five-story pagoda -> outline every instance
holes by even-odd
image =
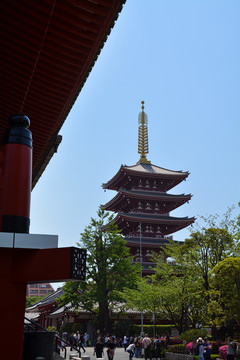
[[[159,252],[162,247],[168,242],[168,235],[186,227],[194,222],[194,218],[182,217],[184,218],[174,217],[170,216],[170,212],[190,200],[192,195],[188,194],[174,195],[166,193],[189,176],[189,172],[175,171],[162,168],[152,164],[147,160],[146,155],[148,152],[148,125],[147,115],[144,111],[144,101],[142,101],[142,110],[139,115],[138,142],[138,152],[141,156],[137,164],[132,166],[121,166],[115,176],[106,183],[101,186],[105,189],[117,190],[116,196],[102,207],[107,210],[118,213],[113,220],[120,230],[121,229],[134,260],[142,263],[144,274],[148,273],[150,268],[153,264],[151,261],[151,256],[153,252]]]

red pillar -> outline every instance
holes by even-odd
[[[25,312],[26,290],[26,283],[20,283],[11,281],[12,264],[13,258],[13,253],[12,249],[1,249],[0,254],[0,263],[1,285],[2,289],[4,289],[1,294],[0,299],[1,318],[0,337],[4,345],[1,349],[1,358],[6,360],[9,356],[9,352],[11,352],[11,357],[17,360],[21,360],[23,336],[24,323],[23,321]],[[14,347],[13,344],[13,333],[14,337]]]
[[[21,114],[12,116],[9,120],[9,127],[5,132],[2,143],[1,150],[1,170],[2,184],[0,204],[0,231],[4,232],[19,233],[29,233],[30,218],[29,220],[30,210],[31,184],[32,180],[32,133],[27,129],[30,125],[30,121],[28,117]]]

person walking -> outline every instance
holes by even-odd
[[[104,353],[104,343],[103,345],[101,337],[99,337],[96,344],[94,348],[93,356],[95,356],[96,353],[96,358],[102,358]]]
[[[144,356],[145,360],[149,359],[152,360],[151,347],[152,342],[150,338],[149,339],[148,334],[145,334],[144,339],[143,337],[142,343],[144,350]]]
[[[69,340],[70,346],[70,351],[72,351],[73,347],[77,346],[76,345],[76,340],[74,336],[74,333],[71,333]]]
[[[84,347],[83,346],[84,341],[84,337],[82,333],[81,335],[79,331],[77,331],[77,335],[78,343],[79,350],[80,352],[81,347],[85,354],[86,351]]]
[[[108,356],[108,360],[113,360],[114,356],[114,354],[116,346],[114,342],[113,336],[112,338],[111,336],[110,341],[108,344],[107,354]]]

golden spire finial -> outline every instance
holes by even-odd
[[[138,130],[138,153],[142,155],[141,156],[139,162],[140,163],[149,163],[151,162],[147,160],[146,155],[148,152],[148,128],[147,123],[148,125],[148,119],[147,115],[144,111],[144,101],[141,101],[142,107],[141,105],[142,110],[143,111],[139,113],[138,120],[139,125]]]

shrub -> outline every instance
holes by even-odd
[[[165,358],[165,354],[168,350],[165,348],[161,348],[161,359],[164,359]],[[155,358],[155,348],[153,345],[151,348],[151,352],[152,358],[156,359]]]
[[[130,335],[128,336],[133,336],[138,333],[138,330],[139,326],[134,324],[134,322],[133,321],[129,319],[130,320],[120,321],[116,321],[114,324],[113,329],[113,333],[117,336],[122,336],[126,334]],[[141,325],[140,328],[141,330]]]
[[[176,345],[169,345],[167,351],[175,353],[186,354],[187,354],[187,352],[186,345],[184,344],[178,344]]]
[[[170,337],[169,340],[169,345],[172,345],[183,344],[183,340],[178,337]]]
[[[187,331],[186,331],[181,334],[180,337],[182,339],[186,340],[187,342],[188,343],[199,337],[205,338],[208,334],[208,331],[204,329],[192,329]]]
[[[69,333],[69,334],[73,332],[72,330],[73,324],[74,323],[63,323],[60,327],[60,333],[66,332]]]
[[[192,354],[193,352],[193,342],[191,342],[186,345],[186,349],[189,354]]]
[[[210,344],[212,345],[212,349],[211,350],[212,354],[219,354],[219,348],[224,345],[225,345],[225,343],[219,340],[220,341],[214,341]]]
[[[175,326],[171,325],[156,325],[155,328],[155,333],[160,337],[165,334],[169,334],[171,333],[171,329]],[[147,333],[149,337],[153,337],[153,334],[154,330],[153,325],[144,325],[143,328],[144,333]],[[139,334],[141,333],[141,325],[135,325],[136,333]]]
[[[219,347],[219,358],[225,360],[227,359],[227,345],[222,345],[224,346]]]
[[[57,328],[54,326],[49,326],[47,329],[47,331],[49,331],[57,333]]]
[[[74,333],[78,331],[81,333],[83,333],[83,325],[80,323],[73,323],[72,330],[73,334]]]
[[[165,358],[165,354],[168,350],[166,348],[162,348],[161,351],[161,359],[164,359]]]
[[[217,354],[211,354],[211,360],[215,360],[220,357],[219,356],[218,354]]]

